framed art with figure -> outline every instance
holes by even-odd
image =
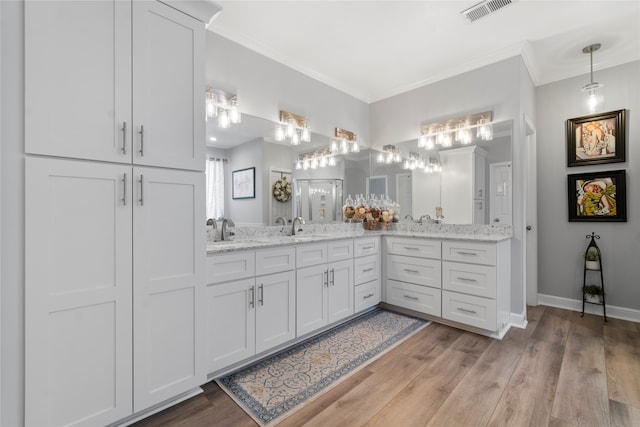
[[[570,119],[566,122],[567,144],[567,163],[569,167],[587,165],[621,162],[625,162],[625,138],[626,134],[625,109]]]
[[[626,179],[625,170],[610,171],[568,175],[568,184],[569,222],[626,222]]]

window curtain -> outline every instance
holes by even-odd
[[[206,168],[206,212],[207,218],[220,219],[224,217],[225,183],[226,169],[227,159],[209,157],[207,161]]]

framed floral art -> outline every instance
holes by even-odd
[[[598,164],[620,162],[625,162],[625,138],[626,132],[625,109],[575,118],[567,120],[566,125],[567,153],[567,163],[568,167]]]

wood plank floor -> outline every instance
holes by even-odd
[[[495,340],[434,323],[283,421],[279,426],[471,426],[640,427],[640,324],[610,318],[606,324],[602,318],[544,306],[528,307],[529,324],[526,330],[512,328],[502,341]],[[204,386],[204,393],[137,423],[136,427],[167,426],[253,427],[257,424],[213,382]]]

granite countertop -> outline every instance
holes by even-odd
[[[402,230],[386,230],[366,231],[362,229],[356,230],[352,229],[335,231],[322,230],[318,231],[306,230],[297,235],[290,236],[282,235],[270,235],[262,233],[249,234],[243,233],[236,240],[224,241],[207,241],[207,254],[211,255],[242,250],[258,249],[301,244],[321,242],[331,240],[362,238],[373,236],[393,236],[411,238],[431,238],[453,240],[461,240],[485,242],[497,242],[512,238],[510,234],[496,232],[489,228],[481,228],[465,226],[461,227],[450,227],[422,227],[422,229]]]

